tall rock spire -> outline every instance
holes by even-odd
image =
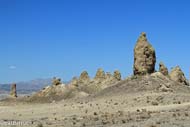
[[[16,84],[15,83],[11,85],[10,96],[16,98],[17,97]]]
[[[134,50],[134,75],[143,75],[150,74],[154,72],[155,72],[156,56],[155,50],[154,49],[150,43],[148,41],[146,37],[146,33],[142,32],[138,40]]]

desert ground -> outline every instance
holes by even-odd
[[[1,126],[6,126],[13,121],[18,121],[9,126],[14,126],[55,127],[190,127],[190,90],[189,86],[182,85],[171,81],[167,78],[160,75],[155,75],[153,76],[146,76],[142,78],[133,79],[133,78],[122,81],[95,94],[89,96],[83,97],[76,97],[71,99],[67,99],[59,101],[54,101],[46,103],[33,102],[25,101],[17,99],[10,99],[1,101],[0,106],[0,118]],[[164,89],[163,90],[163,86],[168,87]]]

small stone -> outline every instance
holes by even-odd
[[[97,112],[94,112],[95,117],[97,114],[98,116]]]
[[[153,101],[152,104],[152,105],[156,106],[159,105],[158,102]]]

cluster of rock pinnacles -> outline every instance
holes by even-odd
[[[94,85],[98,85],[103,88],[105,88],[111,84],[115,83],[121,80],[121,74],[118,70],[114,71],[114,73],[112,74],[108,72],[106,74],[105,71],[103,69],[99,68],[96,73],[95,77],[92,80],[90,77],[87,71],[84,71],[81,73],[79,78],[75,77],[72,80],[70,84],[71,85],[76,87],[85,86]]]
[[[155,68],[156,60],[156,55],[155,50],[151,44],[148,41],[146,37],[146,33],[142,32],[140,36],[135,47],[134,52],[134,75],[143,75],[150,74],[156,72]],[[184,74],[178,65],[177,67],[176,67],[172,69],[173,70],[169,73],[167,68],[161,61],[159,64],[159,72],[166,76],[167,76],[172,79],[172,80],[185,85],[188,85],[188,83],[187,79],[186,79]]]
[[[153,73],[157,71],[155,69],[156,61],[156,54],[155,50],[152,45],[148,42],[146,35],[147,34],[143,32],[138,39],[134,49],[134,59],[133,72],[135,76],[139,76],[148,75]],[[95,77],[92,81],[89,76],[87,71],[82,72],[78,80],[75,76],[73,79],[70,84],[77,87],[81,84],[85,84],[87,85],[92,82],[98,84],[98,83],[103,84],[107,83],[107,84],[115,82],[122,80],[121,78],[121,74],[118,70],[113,73],[113,75],[110,73],[105,73],[102,69],[98,69]],[[188,82],[179,66],[176,67],[172,69],[170,73],[169,72],[166,66],[161,62],[159,64],[159,72],[163,74],[164,76],[168,76],[171,79],[176,82],[184,85],[188,85]],[[10,95],[13,97],[17,97],[16,88],[16,84],[13,84],[11,88],[11,90]],[[55,86],[62,84],[60,79],[53,78],[52,84]]]

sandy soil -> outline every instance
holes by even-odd
[[[162,80],[153,78],[144,78],[141,80],[137,79],[129,81],[123,81],[92,96],[59,101],[55,101],[51,103],[44,103],[24,102],[16,100],[2,101],[0,103],[0,126],[7,126],[11,124],[15,126],[46,127],[190,127],[190,89],[189,87],[171,83],[168,87],[167,91],[160,90],[163,86]]]
[[[1,123],[9,122],[13,121],[22,122],[27,125],[36,127],[41,125],[51,127],[61,126],[66,127],[99,127],[103,126],[108,127],[164,127],[190,127],[190,95],[182,94],[177,95],[173,93],[159,93],[155,94],[151,93],[142,93],[140,94],[132,94],[124,96],[116,96],[110,97],[98,98],[91,100],[86,101],[82,99],[77,102],[76,100],[64,101],[45,104],[40,104],[36,103],[32,104],[13,103],[9,104],[1,103],[0,110],[0,117]],[[174,95],[176,99],[168,100],[167,98],[173,97]],[[187,100],[181,100],[185,98]],[[21,124],[17,126],[22,126]]]

